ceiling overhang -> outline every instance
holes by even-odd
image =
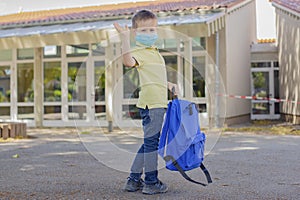
[[[111,34],[117,34],[114,30],[113,23],[116,22],[120,23],[122,26],[126,25],[131,26],[131,20],[125,19],[119,19],[117,20],[110,20],[90,22],[83,22],[64,24],[59,24],[44,26],[36,26],[20,28],[4,29],[0,30],[0,49],[27,48],[41,47],[49,45],[81,44],[90,43],[95,43],[109,39]],[[225,25],[225,13],[221,11],[215,12],[210,11],[210,12],[201,13],[163,16],[158,17],[158,21],[159,27],[166,27],[177,31],[190,37],[198,37],[211,36],[217,31],[222,29]]]

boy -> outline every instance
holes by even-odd
[[[151,12],[147,10],[141,10],[134,15],[132,19],[132,26],[136,41],[136,47],[132,50],[130,50],[130,34],[127,26],[121,27],[118,23],[114,23],[115,28],[121,35],[122,42],[123,64],[128,67],[136,67],[139,75],[140,84],[141,92],[140,90],[137,106],[139,108],[143,126],[144,136],[144,142],[138,151],[131,168],[131,172],[125,186],[125,190],[132,192],[141,189],[144,194],[150,194],[163,193],[167,191],[167,186],[158,179],[158,172],[157,168],[158,156],[157,152],[161,127],[162,127],[163,119],[168,102],[167,93],[167,88],[171,88],[175,87],[177,89],[175,84],[169,83],[167,81],[167,75],[165,63],[157,48],[153,46],[158,37],[157,34],[157,17]],[[145,183],[141,178],[144,168]]]

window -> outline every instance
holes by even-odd
[[[261,102],[262,103],[252,103],[252,114],[270,114],[270,108],[269,103],[265,103]]]
[[[169,56],[170,55],[166,56],[163,56],[164,58],[167,70],[167,75],[168,81],[172,82],[173,83],[177,83],[178,80],[177,75],[178,66],[177,61],[177,55],[173,55]]]
[[[68,119],[76,119],[85,120],[87,117],[87,106],[85,102],[86,102],[87,98],[86,94],[87,88],[86,66],[86,62],[72,62],[68,63],[68,102],[72,102],[69,107],[68,112]],[[86,105],[81,105],[77,103],[82,102]]]
[[[44,106],[44,113],[43,117],[45,117],[42,119],[47,120],[60,120],[62,119],[61,114],[61,106],[57,105],[58,106]]]
[[[122,118],[125,119],[141,119],[140,113],[138,107],[137,109],[136,105],[123,105],[122,107],[122,111],[123,115]]]
[[[10,107],[8,107],[4,106],[6,107],[1,107],[0,110],[0,119],[10,119]]]
[[[205,104],[198,104],[198,107],[199,113],[206,113],[207,111],[207,105]]]
[[[178,41],[177,39],[164,39],[160,42],[158,42],[157,46],[159,47],[161,51],[175,51],[175,52],[177,51]]]
[[[206,38],[204,37],[196,37],[198,38],[193,38],[192,45],[192,49],[195,50],[205,50],[206,48]]]
[[[105,101],[105,62],[103,61],[98,61],[94,62],[94,72],[95,80],[94,78],[95,84],[95,101]]]
[[[104,104],[103,103],[105,100],[105,69],[106,69],[104,61],[95,61],[94,64],[94,79],[95,101],[95,119],[100,120],[105,120],[106,118],[106,108]]]
[[[140,92],[139,83],[139,78],[138,73],[136,68],[130,68],[123,66],[123,95],[124,99],[129,99],[127,100],[133,99],[137,99],[139,96],[139,90]],[[136,106],[134,102],[128,102],[128,104],[122,106],[122,119],[140,119],[139,111]]]
[[[18,109],[18,119],[26,119],[33,120],[34,118],[34,107],[32,106],[19,106]]]
[[[87,44],[84,44],[80,45],[67,45],[66,47],[66,51],[67,57],[74,57],[87,56],[89,52],[89,45]]]
[[[61,100],[61,62],[45,62],[44,65],[44,101],[47,102],[60,102]]]
[[[0,50],[0,61],[11,61],[12,59],[12,51],[10,50]]]
[[[27,48],[25,49],[18,49],[17,52],[17,59],[20,60],[33,59],[34,57],[34,49],[32,48]]]
[[[57,58],[61,57],[61,47],[59,46],[45,46],[43,50],[43,57],[46,58]]]
[[[258,68],[271,67],[271,62],[253,62],[252,64],[251,62],[251,67],[254,68]]]
[[[106,118],[106,109],[105,105],[95,105],[95,119],[100,120],[105,120]]]
[[[193,57],[193,96],[196,97],[204,97],[206,96],[205,91],[205,57]]]
[[[10,70],[10,66],[0,66],[0,103],[5,102],[10,102],[10,75],[11,71]]]
[[[252,78],[253,82],[254,90],[252,95],[258,97],[269,97],[269,90],[270,92],[269,83],[269,72],[252,72]]]
[[[86,106],[69,106],[69,111],[68,109],[69,114],[68,115],[68,119],[77,119],[86,120],[87,115],[86,112],[87,114]]]
[[[95,44],[92,44],[92,55],[95,56],[104,56],[105,54],[105,46],[104,48],[103,44],[99,43]]]
[[[33,63],[22,63],[17,65],[17,85],[18,91],[17,89],[18,98],[18,102],[34,102],[34,93],[33,89],[34,85],[34,76]]]
[[[68,88],[69,92],[68,97],[69,102],[76,101],[74,102],[79,102],[86,101],[86,63],[84,62],[70,62],[72,63],[68,63]]]
[[[123,66],[123,88],[124,94],[123,92],[123,97],[127,99],[136,98],[138,98],[140,89],[139,88],[139,80],[138,73],[136,68],[130,68]]]

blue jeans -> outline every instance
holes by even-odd
[[[137,181],[141,178],[143,171],[143,167],[145,172],[145,184],[155,184],[158,180],[158,172],[157,168],[158,162],[158,151],[157,153],[158,148],[160,133],[162,127],[163,119],[165,112],[165,108],[159,108],[149,109],[140,109],[140,113],[142,120],[144,135],[144,142],[139,149],[135,158],[132,165],[131,169],[130,178],[131,178]]]

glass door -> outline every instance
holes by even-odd
[[[59,122],[62,118],[61,107],[62,109],[61,102],[62,97],[61,99],[62,94],[61,87],[62,83],[61,82],[61,62],[59,61],[53,61],[49,62],[44,62],[43,66],[44,90],[44,111],[43,120],[46,121],[50,121],[59,120]]]
[[[256,63],[252,63],[251,75],[252,87],[252,96],[256,98],[252,100],[251,119],[253,120],[258,119],[279,119],[280,115],[279,103],[274,99],[279,99],[279,71],[277,62],[258,62]]]
[[[87,101],[86,88],[87,84],[86,71],[86,62],[68,62],[68,119],[70,120],[74,119],[75,120],[86,120],[87,118],[87,107],[86,109]]]
[[[94,100],[93,104],[94,112],[95,112],[94,119],[98,121],[102,121],[106,120],[106,116],[105,99],[105,62],[100,60],[101,61],[94,61],[94,94],[93,92]]]
[[[17,102],[18,108],[17,106],[18,111],[18,115],[17,116],[19,120],[32,121],[34,120],[34,68],[34,64],[32,63],[21,63],[17,64],[17,98],[18,104]]]

